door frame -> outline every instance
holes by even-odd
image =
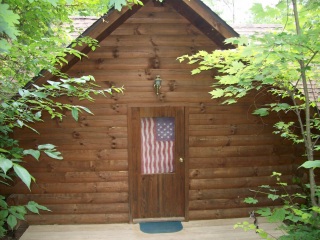
[[[129,223],[135,223],[140,222],[140,220],[134,221],[132,210],[134,206],[134,201],[133,196],[135,191],[133,181],[130,180],[134,178],[134,169],[133,165],[134,163],[133,159],[135,154],[137,154],[132,147],[132,140],[134,135],[132,126],[135,126],[135,121],[140,121],[140,119],[133,119],[133,108],[139,107],[140,108],[148,107],[154,108],[177,107],[184,107],[184,123],[185,127],[184,136],[184,143],[185,147],[184,160],[185,183],[184,185],[185,189],[184,204],[185,207],[184,212],[184,219],[175,219],[180,220],[189,221],[189,153],[188,149],[189,145],[188,143],[189,135],[189,130],[188,132],[189,126],[189,108],[184,106],[171,104],[143,105],[144,106],[134,104],[130,104],[128,107],[128,119],[127,123],[128,129],[127,128],[128,134],[128,178],[129,194],[128,198],[129,202]],[[173,220],[172,218],[168,219],[164,218],[154,219],[148,219],[148,221],[166,221]]]

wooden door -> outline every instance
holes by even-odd
[[[130,175],[131,219],[133,222],[146,221],[152,221],[156,219],[184,219],[185,215],[185,165],[184,158],[185,154],[184,107],[170,107],[138,108],[131,108],[131,119],[129,123],[131,130],[130,155]]]

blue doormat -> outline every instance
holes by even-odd
[[[180,231],[184,228],[183,227],[180,221],[171,221],[167,222],[150,222],[140,223],[140,230],[145,233],[153,234],[160,233],[171,233]]]

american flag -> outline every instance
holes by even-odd
[[[141,161],[142,174],[152,174],[169,173],[174,172],[174,141],[175,137],[174,126],[174,117],[158,117],[156,118],[141,118],[141,140],[142,142],[141,147],[142,163]]]

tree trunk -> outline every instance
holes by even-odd
[[[314,160],[313,151],[313,144],[311,135],[310,116],[310,100],[308,91],[308,87],[306,75],[305,70],[305,64],[303,60],[298,60],[300,66],[301,78],[303,86],[303,90],[305,97],[305,131],[303,131],[304,126],[302,125],[301,127],[305,145],[306,150],[307,158],[308,161],[312,161]],[[310,168],[309,171],[310,194],[312,206],[318,206],[316,199],[315,191],[316,187],[314,171],[313,168]],[[294,16],[295,18],[296,33],[301,36],[302,34],[299,20],[299,16],[297,8],[297,2],[296,0],[292,0]],[[300,54],[303,55],[303,53]]]

